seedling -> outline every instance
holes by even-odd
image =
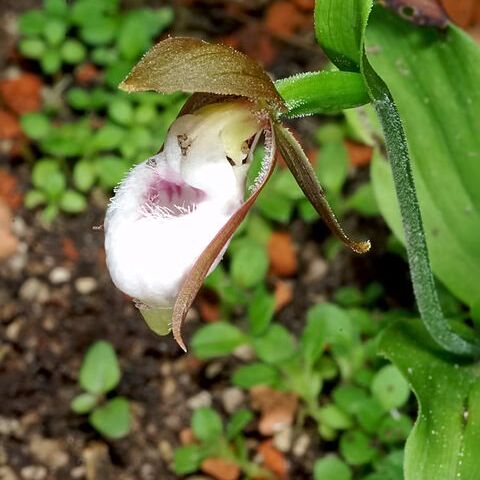
[[[88,414],[89,423],[102,435],[111,439],[119,439],[128,434],[130,427],[130,414],[129,403],[126,398],[119,396],[107,398],[106,396],[114,390],[120,381],[121,373],[116,354],[110,343],[103,341],[98,341],[89,348],[84,358],[79,375],[79,383],[84,392],[76,396],[71,403],[72,410],[79,414]]]
[[[231,465],[235,465],[245,475],[246,480],[257,478],[273,479],[273,475],[250,460],[247,446],[242,432],[253,419],[253,413],[247,409],[241,409],[234,413],[225,426],[217,412],[210,408],[200,408],[194,411],[191,424],[195,438],[195,442],[175,449],[173,469],[177,475],[184,475],[196,472],[206,459],[220,459]]]

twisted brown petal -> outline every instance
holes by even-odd
[[[371,247],[370,241],[355,241],[349,238],[343,230],[335,216],[325,196],[323,189],[319,183],[314,171],[302,148],[289,130],[277,121],[273,126],[278,147],[288,167],[294,176],[301,189],[334,234],[346,245],[354,251],[358,253],[366,253]]]
[[[177,91],[182,91],[190,93],[199,92],[240,96],[264,103],[272,109],[278,112],[287,110],[272,81],[260,65],[250,58],[228,46],[220,44],[211,44],[194,38],[184,37],[176,37],[164,40],[152,47],[133,69],[119,87],[127,92],[153,90],[164,93],[171,93]]]
[[[185,279],[181,287],[173,309],[172,322],[172,331],[175,339],[181,348],[185,351],[187,350],[181,334],[181,329],[184,319],[196,296],[210,268],[215,260],[221,252],[247,214],[273,171],[275,164],[275,143],[273,130],[271,124],[269,129],[265,131],[265,146],[266,153],[260,174],[255,183],[253,191],[248,198],[230,218],[213,239],[197,260]]]

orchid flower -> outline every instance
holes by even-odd
[[[258,64],[241,53],[226,46],[208,43],[191,38],[169,38],[155,45],[133,69],[119,87],[128,92],[150,90],[166,93],[181,91],[193,94],[169,129],[164,145],[160,152],[134,167],[117,188],[106,214],[104,227],[107,265],[114,283],[121,291],[134,298],[148,325],[158,334],[166,334],[172,329],[174,337],[182,349],[186,350],[181,334],[182,323],[205,278],[221,259],[233,234],[243,220],[274,169],[277,146],[302,190],[335,235],[356,252],[363,253],[370,249],[369,241],[354,242],[342,230],[328,204],[323,191],[302,148],[279,118],[287,109],[272,81]],[[246,179],[254,149],[263,133],[266,154],[260,171],[247,196]]]

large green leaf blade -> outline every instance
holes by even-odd
[[[406,445],[405,456],[405,480],[449,479],[474,480],[480,478],[480,405],[480,364],[447,354],[435,345],[419,321],[402,321],[390,326],[382,335],[380,342],[380,351],[398,366],[411,385],[419,402],[419,416]]]
[[[372,0],[315,0],[315,28],[317,40],[329,58],[340,70],[359,71],[359,66],[361,62],[363,36],[366,24],[371,7]]]
[[[375,9],[370,19],[366,37],[366,46],[371,64],[388,85],[400,113],[406,132],[413,164],[413,171],[418,193],[433,270],[446,286],[463,301],[470,305],[479,298],[479,293],[472,286],[477,284],[480,273],[480,191],[478,184],[480,177],[480,89],[480,49],[462,32],[455,27],[449,27],[445,33],[431,28],[419,29],[381,9]],[[402,238],[400,221],[388,168],[377,159],[372,168],[374,186],[382,212],[398,237]]]

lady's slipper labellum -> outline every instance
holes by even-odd
[[[279,145],[288,165],[301,187],[336,235],[354,250],[362,253],[368,250],[369,242],[352,242],[340,228],[311,169],[305,168],[305,155],[300,146],[277,119],[287,109],[269,77],[257,63],[231,48],[188,38],[170,38],[154,46],[137,65],[120,86],[127,91],[154,90],[165,93],[179,90],[194,92],[169,130],[165,144],[161,152],[133,168],[117,189],[106,214],[105,225],[107,264],[113,281],[118,288],[135,299],[148,325],[158,334],[167,334],[171,327],[177,343],[186,351],[181,335],[182,323],[205,277],[219,262],[234,232],[243,220],[274,169],[275,163],[275,135],[279,136]],[[255,146],[263,131],[265,138],[265,157],[261,169],[248,197],[244,201],[246,176]]]

